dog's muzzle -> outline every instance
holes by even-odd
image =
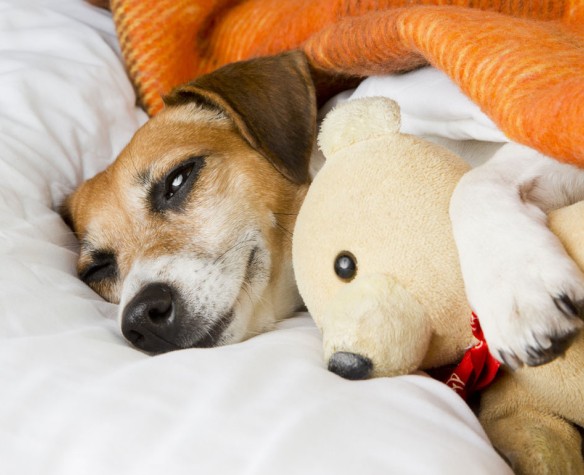
[[[142,288],[125,307],[122,314],[121,330],[123,334],[128,341],[141,350],[153,353],[161,353],[179,349],[177,342],[180,325],[179,324],[183,311],[181,302],[171,287],[162,283],[151,283]]]

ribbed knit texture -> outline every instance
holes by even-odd
[[[234,61],[303,47],[313,65],[323,70],[359,76],[409,70],[429,63],[446,72],[461,88],[512,139],[535,148],[562,161],[584,165],[584,0],[224,0],[112,0],[112,9],[127,66],[142,103],[151,115],[162,109],[161,96],[173,87]]]

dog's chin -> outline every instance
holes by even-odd
[[[190,346],[192,348],[208,348],[220,346],[231,343],[227,334],[227,330],[233,321],[236,313],[231,309],[215,321],[209,329],[207,330],[205,335]]]
[[[252,317],[254,310],[253,306],[236,304],[234,307],[217,318],[206,328],[189,329],[188,326],[183,330],[184,335],[179,339],[180,343],[165,342],[159,350],[149,353],[154,355],[182,349],[199,348],[213,348],[238,343],[247,339],[253,334],[260,333],[254,329],[250,328]],[[241,289],[242,298],[247,298],[247,291]],[[272,322],[260,331],[265,331],[271,327]]]
[[[183,335],[178,335],[177,342],[172,342],[164,339],[157,334],[157,346],[156,350],[146,350],[141,347],[140,341],[129,341],[132,345],[150,355],[157,355],[179,350],[195,348],[211,348],[238,342],[228,330],[235,317],[235,311],[232,309],[221,316],[206,329],[199,328],[194,331],[190,331],[188,327],[183,330]]]

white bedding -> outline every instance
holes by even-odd
[[[472,412],[449,388],[423,375],[357,382],[345,381],[323,368],[320,335],[308,315],[302,313],[280,324],[277,330],[236,345],[214,349],[190,349],[150,358],[126,345],[115,323],[116,307],[101,300],[75,276],[76,242],[55,210],[65,194],[83,180],[108,165],[146,116],[133,106],[135,99],[119,57],[110,16],[77,0],[0,0],[0,475],[43,474],[267,474],[498,474],[511,473],[490,445]]]

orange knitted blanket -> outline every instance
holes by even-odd
[[[425,64],[431,64],[447,73],[459,86],[510,138],[563,161],[584,166],[584,0],[112,0],[111,4],[125,60],[141,102],[150,114],[156,114],[163,106],[161,96],[173,87],[233,61],[299,48],[303,49],[314,66],[326,72],[363,77],[367,75],[407,71]]]

